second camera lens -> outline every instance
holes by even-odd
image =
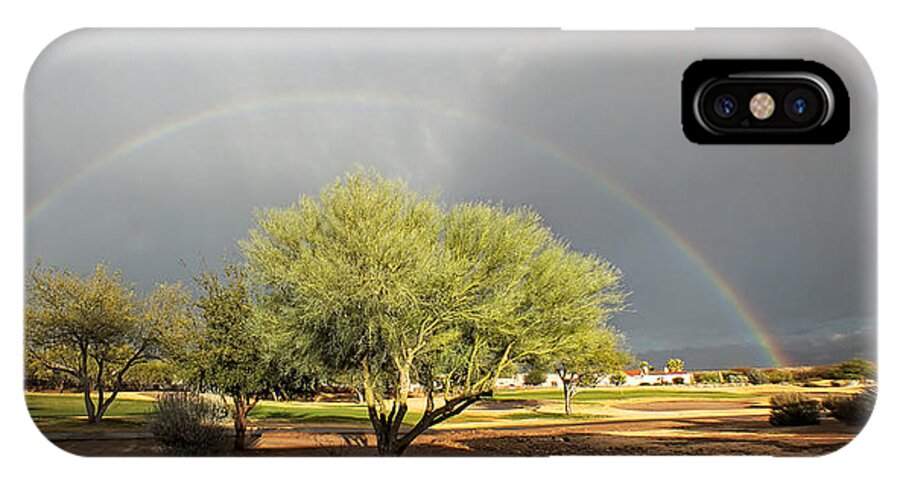
[[[716,114],[722,118],[729,118],[733,116],[737,110],[738,105],[735,97],[729,94],[721,94],[714,101],[713,107]]]
[[[796,123],[807,123],[815,121],[819,115],[819,105],[818,96],[810,90],[805,88],[801,88],[789,92],[784,99],[784,110],[787,117],[792,121]]]

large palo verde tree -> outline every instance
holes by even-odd
[[[572,251],[543,225],[540,216],[527,208],[508,209],[479,202],[444,208],[432,197],[411,192],[402,181],[384,179],[370,171],[356,170],[323,190],[318,198],[305,196],[293,207],[262,211],[242,247],[252,276],[262,289],[260,304],[308,358],[334,374],[351,380],[362,393],[381,455],[400,455],[425,430],[464,411],[469,406],[490,394],[497,378],[514,365],[559,351],[566,338],[595,326],[624,302],[619,270],[601,258]],[[413,386],[424,391],[422,415],[416,422],[405,426]]]
[[[81,276],[64,269],[48,268],[39,264],[29,271],[26,283],[25,327],[26,337],[26,355],[32,363],[75,380],[83,392],[86,415],[89,423],[100,421],[116,398],[134,367],[166,356],[185,334],[189,316],[189,296],[179,284],[160,284],[150,295],[140,295],[123,281],[120,273],[100,263],[89,275]]]

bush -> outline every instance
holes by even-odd
[[[754,385],[759,385],[771,383],[769,377],[764,371],[757,369],[752,369],[747,372],[747,377],[750,383]]]
[[[725,374],[725,379],[726,383],[733,384],[745,384],[750,382],[747,376],[738,372],[731,371]]]
[[[774,369],[765,373],[768,377],[770,383],[776,384],[787,383],[791,383],[794,381],[794,377],[793,373],[789,370],[785,369]]]
[[[682,385],[686,382],[685,381],[683,377],[676,377],[672,379],[672,383],[675,385]]]
[[[540,370],[532,369],[525,375],[524,380],[525,385],[534,386],[543,384],[547,379],[547,374]]]
[[[829,396],[823,404],[824,406],[834,418],[843,423],[856,426],[863,426],[868,420],[874,408],[877,393],[875,388],[867,388],[860,393],[847,397],[841,397]]]
[[[775,426],[787,426],[810,425],[820,424],[821,419],[821,405],[819,401],[810,398],[805,395],[796,393],[777,394],[770,398],[770,423]]]
[[[874,363],[870,361],[858,358],[854,358],[837,365],[831,372],[830,378],[838,380],[851,380],[874,379],[876,374],[876,368]]]
[[[694,374],[697,383],[706,384],[718,384],[723,382],[723,380],[720,372],[702,372]]]
[[[628,377],[624,371],[619,371],[621,372],[616,373],[611,376],[610,381],[613,385],[618,386],[624,385],[627,381]]]
[[[220,452],[223,448],[226,437],[227,427],[224,422],[228,416],[226,406],[193,393],[179,392],[160,395],[148,421],[148,426],[153,436],[169,454],[183,456],[193,456],[212,455]]]

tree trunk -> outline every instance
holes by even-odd
[[[83,390],[84,400],[88,422],[90,423],[94,423],[98,420],[96,419],[95,414],[94,404],[90,396],[91,392],[89,381],[85,381],[83,384]]]
[[[238,451],[243,451],[245,448],[245,442],[247,423],[247,413],[245,409],[244,400],[239,394],[234,397],[234,410],[233,415],[235,434],[234,449]]]

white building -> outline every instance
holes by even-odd
[[[501,388],[512,389],[521,388],[526,386],[525,382],[526,374],[519,373],[511,377],[504,377],[498,378],[494,385],[497,388]],[[548,373],[543,383],[536,385],[527,385],[530,387],[562,388],[562,381],[557,373]]]
[[[686,372],[670,372],[666,370],[659,372],[636,370],[625,370],[626,377],[623,386],[660,385],[693,384],[693,374]],[[601,378],[596,385],[609,386],[614,385],[613,380],[613,375],[608,375]]]

